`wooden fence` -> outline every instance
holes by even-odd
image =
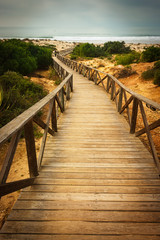
[[[6,156],[3,162],[2,168],[0,174],[0,196],[3,196],[7,194],[18,190],[33,184],[35,178],[38,174],[42,161],[46,140],[48,133],[54,136],[54,132],[57,132],[57,121],[58,111],[63,113],[65,109],[65,102],[70,99],[70,95],[73,90],[73,75],[68,72],[59,64],[55,61],[53,61],[54,68],[63,80],[61,84],[53,91],[30,108],[14,119],[6,125],[0,129],[0,146],[10,140],[10,144]],[[24,133],[28,160],[28,164],[30,176],[29,178],[17,181],[6,183],[7,179],[11,166],[16,150],[21,134],[24,129]],[[38,157],[36,151],[34,134],[33,129],[33,122],[40,126],[44,131],[41,143],[41,145]],[[40,117],[39,119],[38,114],[47,104],[49,105],[46,119],[45,123]]]
[[[131,134],[135,134],[138,137],[145,133],[147,134],[148,141],[152,155],[159,172],[160,174],[160,166],[159,159],[153,140],[151,133],[151,130],[155,129],[160,126],[160,116],[158,112],[158,119],[149,125],[146,113],[146,106],[153,111],[160,111],[160,104],[156,103],[157,102],[152,101],[145,97],[132,91],[126,87],[119,81],[111,75],[77,62],[64,57],[60,55],[56,56],[64,63],[71,68],[80,74],[92,81],[97,85],[102,85],[106,92],[110,94],[111,100],[115,102],[117,110],[121,115],[125,111],[127,112],[127,116]],[[140,130],[136,131],[138,108],[140,109],[141,116],[143,120],[144,126]]]

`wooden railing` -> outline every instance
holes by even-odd
[[[102,85],[106,92],[111,94],[110,95],[111,100],[115,102],[118,111],[121,115],[126,110],[127,118],[130,128],[130,134],[134,134],[138,137],[145,133],[147,134],[148,141],[152,155],[159,172],[160,174],[160,167],[159,158],[152,138],[151,131],[152,130],[160,126],[160,116],[158,112],[160,109],[160,104],[156,103],[141,95],[134,92],[125,86],[119,81],[111,75],[77,62],[64,57],[58,54],[59,61],[60,60],[68,66],[82,75],[92,81],[97,85]],[[157,111],[157,119],[151,124],[148,123],[146,112],[146,105],[150,110]],[[138,111],[138,107],[140,110],[141,116],[143,120],[144,126],[136,131]]]
[[[9,140],[10,144],[0,172],[0,196],[3,196],[7,194],[18,190],[28,186],[32,185],[35,178],[38,174],[42,161],[46,140],[48,133],[54,136],[54,132],[57,132],[57,121],[58,111],[63,113],[65,109],[65,102],[70,99],[70,95],[73,90],[73,75],[68,72],[59,64],[55,61],[53,61],[54,68],[63,80],[61,84],[53,91],[34,105],[0,129],[0,146],[5,143]],[[16,150],[22,131],[24,131],[25,140],[28,159],[28,164],[30,177],[22,180],[6,183],[7,179],[11,166]],[[41,145],[38,157],[36,151],[34,134],[33,129],[33,122],[40,126],[44,131],[41,143]],[[48,104],[48,111],[45,123],[37,114]]]

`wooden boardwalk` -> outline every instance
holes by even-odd
[[[0,239],[46,240],[160,240],[160,180],[151,155],[142,144],[139,139],[128,133],[128,127],[122,116],[117,113],[114,103],[106,96],[106,92],[100,87],[71,70],[68,70],[74,74],[74,92],[72,97],[65,112],[60,118],[58,131],[54,137],[48,137],[44,156],[40,174],[35,181],[33,186],[25,189],[13,209],[1,231]]]

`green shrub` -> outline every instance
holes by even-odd
[[[129,53],[131,51],[129,46],[128,48],[127,46],[126,48],[125,43],[123,40],[122,42],[116,41],[113,42],[109,41],[111,42],[107,42],[104,44],[103,51],[107,52],[105,53],[108,54],[116,54],[125,53]]]
[[[56,73],[55,69],[51,66],[49,68],[49,79],[53,80],[54,76],[55,78]]]
[[[52,53],[52,49],[36,46],[31,43],[26,43],[20,40],[12,39],[11,40],[1,41],[0,42],[0,54],[1,52],[0,59],[0,75],[7,71],[13,71],[18,72],[24,75],[26,75],[34,71],[38,68],[45,68],[49,66],[52,62],[52,58],[51,57]]]
[[[73,54],[71,54],[70,57],[71,60],[76,60],[77,58],[77,56]]]
[[[132,52],[127,54],[119,55],[116,56],[115,59],[118,65],[120,64],[123,65],[128,65],[135,62],[138,62],[140,58],[140,53],[134,51]]]
[[[154,69],[160,69],[160,61],[156,61],[158,62],[154,63]]]
[[[151,62],[155,61],[160,60],[160,48],[158,47],[151,46],[151,47],[146,48],[146,50],[142,53],[141,60],[144,62]]]
[[[3,99],[0,108],[0,127],[4,126],[7,123],[17,116],[25,110],[37,102],[47,94],[40,85],[34,83],[29,80],[30,79],[23,78],[23,76],[14,72],[6,72],[4,75],[0,76],[0,85],[2,86],[3,90]]]
[[[149,79],[154,78],[153,83],[156,85],[160,86],[160,61],[158,61],[155,63],[154,64],[153,68],[150,69],[142,73],[142,77],[146,80]]]
[[[156,70],[154,75],[154,79],[153,83],[156,85],[160,86],[160,69]]]
[[[155,73],[154,69],[150,69],[148,70],[143,72],[141,76],[142,76],[143,79],[148,80],[154,77],[154,71]]]

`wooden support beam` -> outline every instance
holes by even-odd
[[[57,131],[57,120],[56,107],[56,103],[54,98],[53,102],[53,106],[52,111],[51,118],[52,130],[53,128],[56,133]]]
[[[60,100],[58,96],[57,97],[57,94],[55,98],[62,113],[64,112],[64,110]]]
[[[44,152],[44,150],[46,142],[47,134],[49,126],[50,119],[51,117],[52,112],[53,114],[53,109],[54,99],[52,99],[51,101],[50,99],[49,106],[49,110],[47,115],[46,124],[46,128],[45,128],[42,140],[39,154],[38,161],[38,167],[39,169],[41,165]]]
[[[127,100],[125,97],[126,102],[119,112],[121,114],[128,106],[132,101],[133,100],[133,96],[132,96]]]
[[[158,127],[160,127],[160,119],[158,120],[153,123],[149,125],[149,129],[152,130]],[[146,133],[146,129],[144,128],[140,130],[135,133],[136,138],[137,137],[145,133]]]
[[[27,178],[29,179],[25,179],[17,181],[7,183],[3,184],[0,185],[0,197],[1,197],[10,193],[17,191],[21,189],[32,185],[35,179],[36,178]]]
[[[30,121],[24,126],[24,130],[26,146],[28,159],[28,163],[30,175],[30,177],[33,177],[38,176],[38,171],[37,160],[36,153],[35,142],[33,128],[33,124],[32,120]]]
[[[107,78],[107,74],[105,77],[100,80],[97,84],[98,85],[102,82]]]
[[[46,127],[46,124],[39,118],[38,118],[36,115],[33,119],[34,122],[43,129],[47,128]],[[54,132],[50,127],[48,129],[48,133],[52,135],[53,136],[54,136]]]
[[[150,131],[146,116],[143,105],[141,101],[139,101],[139,104],[143,120],[143,121],[145,128],[145,129],[148,139],[152,153],[153,157],[159,171],[160,174],[160,165],[159,160],[155,147]]]
[[[123,93],[123,88],[120,88],[119,93],[120,91],[119,95],[118,108],[118,112],[120,112],[122,107]]]
[[[14,134],[11,140],[8,151],[7,152],[0,174],[0,183],[2,184],[6,182],[9,172],[11,166],[16,150],[20,137],[21,133],[21,128],[19,131]]]
[[[114,93],[115,83],[112,79],[112,81],[111,84],[112,82],[111,89],[111,100],[113,100]]]
[[[135,133],[136,125],[137,118],[138,108],[138,101],[140,101],[136,98],[134,98],[133,101],[132,116],[130,129],[130,133],[133,134]]]

